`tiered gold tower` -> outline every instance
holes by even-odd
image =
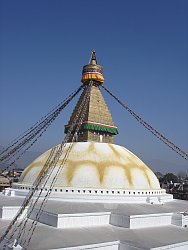
[[[89,141],[112,143],[114,142],[114,135],[118,134],[118,131],[112,120],[112,117],[103,97],[99,88],[104,82],[103,73],[102,67],[97,64],[96,55],[95,51],[92,51],[91,58],[89,64],[84,66],[83,68],[81,81],[86,85],[92,82],[91,90],[90,95],[90,99],[88,104],[87,111],[80,129],[76,137],[76,141],[80,142]],[[68,129],[73,122],[77,112],[83,99],[85,88],[72,114],[68,123],[65,127],[65,134]]]

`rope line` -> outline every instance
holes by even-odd
[[[92,83],[91,81],[90,84],[86,86],[81,86],[60,104],[26,131],[22,136],[18,137],[14,140],[12,145],[8,146],[0,155],[2,155],[1,161],[9,160],[17,154],[29,143],[31,143],[25,149],[9,166],[13,165],[15,161],[19,159],[43,134],[61,112],[80,91],[82,89],[84,89],[84,95],[81,103],[72,123],[69,128],[67,133],[60,145],[51,149],[48,157],[32,186],[32,187],[26,196],[23,203],[18,212],[1,237],[0,242],[1,243],[5,240],[11,240],[17,232],[17,239],[19,240],[20,244],[26,247],[30,244],[31,239],[35,231],[37,224],[50,196],[58,177],[68,158],[79,130],[84,120],[90,96]],[[186,160],[188,160],[188,154],[169,140],[162,134],[145,121],[130,108],[120,100],[110,91],[103,86],[101,87],[109,94],[139,122],[143,126],[166,145]],[[49,187],[41,203],[38,203],[47,184],[51,176],[53,177]],[[29,228],[26,232],[26,227],[29,219],[32,214],[35,208],[36,209],[35,218],[29,226]],[[58,163],[65,149],[66,148],[66,150],[63,158],[60,163],[59,167],[56,169]],[[23,214],[28,207],[27,214]],[[67,147],[68,140],[70,143]],[[21,215],[23,217],[20,222]]]
[[[69,103],[80,91],[83,87],[83,85],[82,85],[67,98],[65,100],[61,105],[59,104],[57,109],[54,108],[52,113],[50,112],[49,111],[50,115],[46,115],[42,121],[34,127],[25,135],[19,140],[15,143],[10,146],[0,154],[3,156],[0,158],[0,162],[5,162],[9,161],[16,155],[30,142],[31,142],[29,146],[14,160],[10,163],[8,165],[4,170],[5,171],[9,168],[19,159],[20,159],[25,152],[34,145],[42,135],[52,123],[59,115],[61,112]],[[7,154],[2,154],[5,152]]]
[[[18,219],[23,213],[25,209],[29,203],[29,202],[35,193],[37,190],[38,192],[38,188],[41,181],[45,175],[46,172],[45,173],[44,169],[46,170],[47,168],[47,164],[45,164],[43,169],[41,171],[37,177],[33,185],[34,186],[27,195],[23,203],[18,212],[7,228],[5,232],[1,237],[0,240],[0,244],[3,241],[11,229]],[[78,88],[78,89],[71,97],[58,108],[58,113],[57,115],[57,111],[56,114],[57,116],[59,113],[64,107],[68,105],[68,104],[80,91],[83,87],[83,85]]]
[[[73,91],[70,95],[59,104],[56,106],[44,116],[43,117],[42,116],[40,120],[35,123],[29,128],[24,132],[9,143],[6,148],[2,149],[4,150],[0,152],[0,156],[6,152],[12,147],[18,143],[18,141],[19,141],[26,137],[30,132],[34,131],[36,127],[40,124],[50,115],[56,110],[62,106],[69,98],[75,94],[76,94],[76,92],[81,90],[83,86],[80,86],[77,90]]]
[[[33,210],[35,205],[36,205],[38,201],[41,196],[43,189],[41,188],[39,193],[36,199],[34,199],[34,195],[33,195],[30,206],[29,207],[27,212],[22,220],[19,224],[19,226],[17,226],[15,225],[14,229],[11,235],[10,234],[10,239],[11,239],[19,227],[19,230],[17,238],[19,239],[22,235],[23,238],[26,232],[26,230],[24,230],[25,227],[28,221],[29,218],[30,220],[30,216]],[[56,148],[57,147],[53,147],[50,151],[50,152],[49,156],[44,165],[46,165],[45,168],[49,168],[50,162],[52,161]]]
[[[90,86],[88,86],[86,90],[86,93],[81,105],[80,104],[80,108],[77,113],[76,117],[73,122],[70,129],[69,130],[69,134],[68,139],[72,134],[73,128],[74,128],[76,123],[79,123],[79,125],[75,130],[68,148],[62,161],[60,164],[60,166],[57,171],[52,181],[49,189],[37,212],[35,221],[30,229],[31,233],[31,234],[27,242],[25,240],[24,242],[24,246],[28,246],[34,233],[36,227],[42,213],[44,209],[49,197],[51,193],[55,183],[57,179],[59,174],[64,166],[68,158],[70,153],[73,146],[73,142],[75,141],[75,137],[79,130],[84,120],[85,115],[86,113],[89,100],[90,96]],[[62,145],[65,149],[66,146],[66,143]],[[54,169],[55,168],[53,168],[52,173]],[[46,180],[46,182],[45,185],[47,182]]]
[[[34,195],[38,190],[38,188],[45,176],[47,176],[46,180],[43,185],[43,187],[40,192],[32,206],[32,209],[29,210],[28,218],[22,221],[12,232],[9,238],[9,240],[10,240],[18,229],[19,227],[18,238],[22,237],[21,236],[21,232],[22,234],[24,232],[24,228],[37,202],[42,193],[43,189],[45,186],[52,173],[55,168],[58,161],[63,152],[63,148],[65,148],[67,142],[72,134],[73,129],[76,123],[80,124],[75,132],[72,138],[72,142],[73,142],[75,138],[75,134],[79,129],[83,121],[87,107],[87,102],[88,104],[90,94],[90,90],[86,89],[85,99],[84,97],[83,99],[80,111],[79,111],[75,117],[75,121],[71,126],[65,138],[58,149],[51,162],[51,156],[49,156],[43,168],[39,174],[33,185],[34,187],[29,193],[24,201],[20,210],[11,223],[0,240],[1,243],[4,239],[5,239],[12,228],[16,223],[18,219],[24,211],[27,206]],[[64,158],[62,161],[61,166],[54,177],[49,190],[48,191],[41,205],[41,209],[40,207],[39,212],[37,215],[37,218],[39,217],[42,211],[45,202],[49,196],[52,190],[52,188],[51,188],[54,184],[57,177],[64,164],[65,160],[68,156],[68,152],[69,154],[71,149],[69,146],[70,150],[69,149],[66,153]],[[35,225],[38,221],[38,219],[37,219],[35,223],[32,224],[32,228],[30,230],[33,235],[34,231],[34,227]],[[83,113],[79,121],[78,120],[82,107],[83,109]],[[29,243],[31,238],[27,241],[27,246]],[[48,176],[48,174],[50,170],[50,174]],[[84,106],[86,108],[83,108],[83,104]],[[52,170],[49,169],[52,167]],[[52,155],[54,154],[53,152]]]
[[[141,124],[155,136],[160,140],[166,145],[174,151],[179,155],[186,160],[188,160],[188,154],[169,140],[162,134],[159,132],[145,121],[131,109],[125,104],[121,101],[110,91],[105,87],[102,84],[102,88],[109,94],[122,106],[140,123]]]

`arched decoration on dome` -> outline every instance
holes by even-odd
[[[57,187],[91,188],[96,188],[100,189],[103,188],[131,190],[156,190],[160,189],[159,181],[151,169],[144,164],[138,157],[125,148],[117,145],[107,143],[87,142],[75,142],[73,146],[68,158],[64,166],[60,172],[55,185]],[[30,185],[32,186],[34,180],[42,168],[49,155],[51,150],[48,150],[29,165],[24,171],[20,179],[19,184]],[[64,150],[64,151],[56,166],[56,169],[60,168],[61,162],[69,147],[68,143]],[[48,180],[47,187],[52,180],[51,178]]]

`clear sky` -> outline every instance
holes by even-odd
[[[0,103],[0,145],[5,145],[25,130],[77,88],[80,84],[82,66],[88,63],[91,49],[96,49],[98,62],[104,67],[105,86],[109,89],[136,112],[168,138],[187,152],[188,148],[188,14],[188,0],[182,0],[116,0],[96,0],[92,2],[84,0],[79,1],[75,0],[34,0],[30,1],[20,0],[1,0],[0,5]],[[187,170],[188,165],[186,161],[182,159],[155,138],[140,125],[110,97],[104,94],[106,100],[112,113],[114,122],[119,127],[119,134],[116,138],[116,143],[125,146],[145,161],[156,160],[162,160],[176,165]],[[62,141],[63,136],[63,129],[75,104],[76,100],[66,109],[33,150],[42,151]]]

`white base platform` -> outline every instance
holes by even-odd
[[[50,199],[54,199],[58,200],[79,202],[83,201],[92,202],[96,202],[117,203],[142,203],[159,204],[171,201],[173,200],[173,195],[169,194],[166,194],[166,190],[162,189],[156,190],[138,190],[108,189],[104,189],[82,188],[72,188],[54,187],[50,195]],[[12,188],[7,188],[3,193],[7,196],[13,196],[11,197],[20,196],[24,197],[28,194],[32,187],[27,185],[15,184]],[[44,197],[48,190],[48,188],[42,189],[41,197]],[[38,196],[38,193],[35,194]]]
[[[70,201],[56,200],[52,198],[46,204],[41,215],[31,242],[27,250],[38,250],[42,249],[47,250],[89,250],[87,249],[100,250],[163,250],[169,249],[178,250],[188,250],[188,216],[186,212],[188,207],[188,201],[174,200],[163,204],[141,203],[110,203],[98,202]],[[2,234],[9,222],[14,216],[24,200],[24,197],[10,196],[0,195],[0,235]],[[41,201],[39,201],[29,220],[29,227],[36,216]]]

